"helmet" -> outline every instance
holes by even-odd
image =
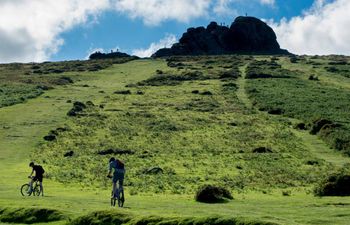
[[[33,167],[34,166],[34,162],[30,162],[29,167]]]
[[[109,162],[111,162],[115,161],[115,158],[113,157],[111,158],[110,158]]]

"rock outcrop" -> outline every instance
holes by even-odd
[[[251,54],[291,54],[286,50],[281,49],[277,41],[277,37],[272,28],[268,26],[265,22],[253,17],[237,17],[230,27],[223,26],[219,25],[215,22],[211,22],[206,28],[202,27],[190,28],[185,32],[179,41],[180,42],[175,44],[170,48],[164,48],[157,51],[152,57],[160,57],[176,55],[215,55],[240,53]]]
[[[119,52],[104,53],[98,52],[94,52],[96,53],[91,54],[89,57],[90,60],[99,59],[111,59],[116,58],[131,57],[131,56],[125,53]]]

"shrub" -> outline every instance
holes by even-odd
[[[17,209],[11,208],[5,208],[4,210],[0,210],[0,220],[1,222],[10,223],[23,223],[28,224],[39,223],[57,221],[65,219],[65,216],[60,212],[56,210],[49,209],[27,208],[21,208]]]
[[[115,91],[114,94],[128,95],[132,94],[131,93],[131,91],[129,90],[122,90],[118,91]]]
[[[205,185],[201,187],[200,187],[197,192],[195,198],[195,200],[199,202],[210,203],[220,203],[225,202],[228,200],[232,200],[233,198],[230,192],[226,189],[222,187],[210,185]]]
[[[320,196],[350,196],[350,172],[348,169],[346,170],[343,169],[342,171],[332,174],[323,179],[315,189],[314,191],[315,195]]]
[[[333,125],[333,122],[327,119],[319,119],[315,120],[312,124],[312,125],[310,133],[311,134],[315,135],[316,134],[326,125]]]

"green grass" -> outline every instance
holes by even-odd
[[[16,83],[18,84],[1,84],[0,87],[0,108],[6,106],[14,105],[15,104],[22,103],[29,99],[34,98],[42,94],[43,90],[33,85],[28,85],[20,84]]]
[[[103,101],[95,102],[96,106],[87,108],[83,116],[66,121],[67,131],[59,134],[56,141],[43,144],[31,157],[49,166],[49,177],[62,182],[79,182],[89,186],[107,186],[108,184],[103,174],[106,169],[106,163],[112,155],[99,155],[98,152],[111,149],[131,150],[134,154],[118,156],[129,166],[125,185],[130,188],[132,194],[151,193],[194,194],[198,186],[208,183],[220,184],[231,189],[255,189],[284,188],[311,185],[318,181],[319,174],[329,169],[330,165],[321,161],[316,165],[311,166],[306,163],[314,158],[306,151],[299,141],[288,128],[288,121],[251,114],[247,111],[235,94],[235,89],[228,89],[225,85],[233,80],[223,81],[218,78],[203,78],[191,80],[184,79],[175,89],[166,82],[153,86],[140,86],[132,88],[129,95],[116,95],[107,91]],[[156,166],[164,169],[162,174],[148,174],[144,171]],[[266,147],[271,149],[272,153],[254,153],[255,148]],[[75,152],[71,158],[63,156],[70,151]],[[137,90],[142,90],[145,95],[136,95]],[[202,75],[208,71],[197,69]],[[212,95],[200,95],[208,91]],[[193,90],[198,90],[199,94],[192,93]],[[105,109],[99,108],[102,103]],[[219,65],[220,59],[215,61]]]
[[[299,119],[310,124],[314,121],[321,118],[328,119],[341,126],[322,132],[320,136],[333,148],[343,151],[348,154],[350,150],[350,117],[348,112],[350,109],[350,92],[348,89],[336,87],[336,86],[313,80],[307,80],[304,73],[290,72],[294,76],[287,79],[267,78],[263,79],[249,80],[248,83],[247,93],[253,100],[253,104],[262,111],[279,111],[286,116]],[[270,73],[276,72],[273,68]]]
[[[347,224],[349,220],[350,197],[313,197],[314,186],[329,172],[333,171],[348,159],[333,152],[321,141],[314,143],[315,139],[309,139],[310,135],[291,129],[293,123],[287,118],[260,113],[247,107],[243,97],[247,80],[236,77],[220,79],[219,73],[243,68],[251,57],[224,56],[218,57],[177,58],[173,63],[182,63],[175,67],[168,67],[165,60],[138,60],[113,66],[97,72],[64,73],[74,80],[74,84],[58,86],[38,97],[19,104],[0,109],[0,208],[28,212],[43,209],[57,210],[65,218],[49,224],[78,223],[85,220],[98,222],[114,220],[124,213],[131,225],[143,221],[152,221],[156,224],[203,223],[211,218],[236,220],[245,224],[263,224],[269,222],[279,224]],[[111,210],[109,204],[110,184],[106,177],[106,165],[110,156],[100,156],[98,151],[111,149],[131,150],[134,154],[117,156],[126,162],[127,170],[125,208]],[[26,177],[30,172],[28,165],[30,159],[40,162],[45,167],[47,178],[44,182],[46,198],[20,197],[19,187],[27,181]],[[148,79],[156,74],[156,70],[172,71],[180,76],[184,71],[201,71],[203,75],[214,75],[209,79],[187,80],[172,86],[167,85],[153,86],[128,86]],[[224,186],[232,191],[234,200],[224,204],[203,204],[194,201],[194,193],[200,185],[208,183]],[[92,101],[95,106],[90,106],[77,117],[66,116],[74,101]],[[45,142],[42,137],[59,127],[68,127],[68,131],[59,133],[55,142]],[[153,175],[143,174],[144,170],[157,165],[165,170],[163,174]],[[265,147],[271,149],[272,153],[253,153],[256,147]],[[72,158],[63,157],[64,153],[71,150],[75,152]],[[123,90],[130,90],[131,94],[123,95],[114,93]],[[315,153],[319,148],[323,151]],[[310,161],[318,163],[310,165]],[[278,62],[284,62],[282,57]]]

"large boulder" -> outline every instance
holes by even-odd
[[[218,25],[216,22],[212,22],[206,27],[189,28],[180,39],[178,43],[174,44],[171,48],[164,48],[157,51],[152,57],[160,57],[176,55],[214,55],[239,53],[258,54],[289,54],[288,51],[281,49],[277,41],[277,37],[272,28],[268,26],[265,22],[253,17],[237,17],[230,27]]]

